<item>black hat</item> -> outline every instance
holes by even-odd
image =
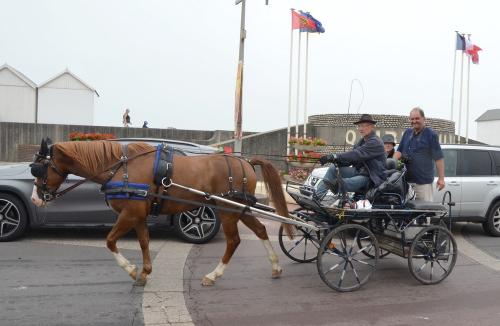
[[[393,135],[391,134],[387,134],[382,137],[382,141],[385,143],[393,143],[391,144],[395,145],[395,140]]]
[[[354,122],[355,126],[356,125],[360,123],[366,122],[374,124],[378,123],[377,122],[373,120],[371,115],[369,114],[362,114],[360,118],[357,122]]]

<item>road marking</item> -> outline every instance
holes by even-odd
[[[500,260],[486,253],[477,247],[467,240],[462,236],[462,231],[463,225],[456,224],[458,225],[458,231],[454,233],[454,237],[457,243],[458,252],[465,255],[471,259],[479,263],[496,271],[500,271]]]
[[[183,275],[184,266],[188,255],[193,245],[185,243],[165,241],[156,256],[153,262],[153,272],[148,278],[148,282],[144,289],[142,308],[144,318],[144,322],[146,326],[194,325],[184,300]]]

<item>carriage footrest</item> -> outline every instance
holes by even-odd
[[[402,246],[401,242],[391,238],[382,236],[377,236],[378,241],[379,243],[379,247],[384,250],[385,250],[402,257],[406,257],[407,252],[406,252]]]

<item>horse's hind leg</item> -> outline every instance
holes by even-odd
[[[241,221],[249,228],[254,232],[261,241],[265,248],[268,254],[268,257],[271,263],[272,267],[272,278],[279,278],[282,272],[282,268],[279,265],[278,257],[272,246],[270,241],[265,227],[256,217],[250,215],[246,215],[241,217]]]
[[[139,223],[135,228],[139,241],[142,252],[143,260],[143,267],[142,271],[140,275],[137,279],[136,284],[138,286],[144,286],[147,281],[147,277],[152,271],[152,265],[150,256],[149,245],[149,232],[145,220],[143,223]]]
[[[120,254],[116,245],[117,240],[130,231],[136,224],[136,220],[132,217],[123,209],[119,215],[119,216],[117,221],[110,232],[108,234],[106,240],[106,244],[108,248],[113,254],[119,266],[126,271],[133,280],[135,280],[137,275],[137,267],[129,262],[124,256]]]
[[[210,273],[205,275],[202,281],[202,285],[207,286],[211,286],[215,284],[216,279],[222,276],[226,267],[239,244],[240,240],[237,224],[238,220],[238,215],[225,213],[218,215],[221,220],[226,240],[226,250],[223,257],[215,269]]]

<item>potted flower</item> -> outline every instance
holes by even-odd
[[[115,138],[115,135],[111,134],[97,133],[89,133],[73,132],[69,134],[69,139],[72,141],[85,141],[100,140],[104,140],[111,139]]]

